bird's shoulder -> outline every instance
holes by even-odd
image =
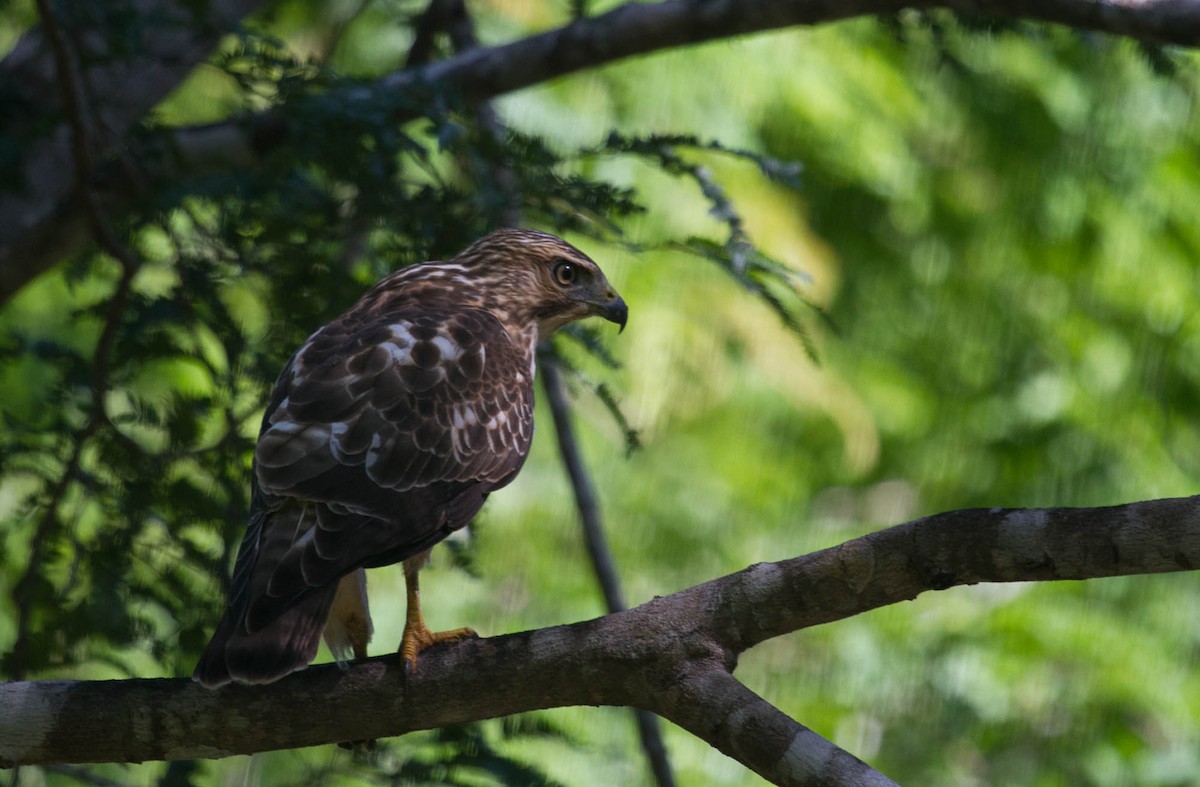
[[[400,492],[445,481],[505,481],[520,467],[532,439],[533,396],[533,345],[521,346],[493,313],[480,309],[416,303],[394,303],[388,308],[353,309],[312,335],[296,353],[278,380],[255,452],[257,481],[270,493],[336,502],[347,491],[367,484]]]

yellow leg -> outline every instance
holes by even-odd
[[[429,630],[425,623],[421,612],[418,574],[421,561],[405,561],[404,567],[407,593],[407,604],[406,623],[401,641],[400,652],[405,662],[406,673],[411,673],[415,668],[418,656],[425,648],[437,644],[457,641],[478,636],[474,629],[462,628],[436,633]]]

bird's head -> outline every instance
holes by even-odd
[[[539,338],[545,338],[559,328],[573,321],[590,316],[600,316],[624,328],[628,318],[628,308],[593,260],[572,245],[550,234],[525,229],[502,229],[489,234],[472,245],[452,261],[478,268],[488,279],[489,293],[499,305],[493,309],[509,320],[536,323]]]

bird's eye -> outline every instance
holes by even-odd
[[[554,266],[553,271],[553,275],[557,283],[563,286],[568,286],[574,283],[577,277],[577,266],[570,262],[565,260],[559,260]]]

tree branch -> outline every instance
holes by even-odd
[[[596,493],[580,454],[571,421],[571,411],[560,369],[554,359],[546,358],[540,369],[542,383],[552,415],[561,458],[570,480],[589,558],[603,595],[608,612],[618,612],[627,608],[604,532]]]
[[[199,6],[187,0],[133,0],[122,5],[120,20],[109,19],[114,12],[110,3],[71,3],[69,18],[60,18],[60,23],[80,45],[81,61],[89,63],[80,80],[94,109],[101,110],[91,140],[97,164],[128,144],[130,131],[211,52],[221,37],[263,0],[212,0]],[[92,238],[86,207],[80,199],[71,135],[57,87],[56,53],[41,29],[27,34],[0,64],[0,83],[11,85],[23,110],[8,113],[3,122],[3,134],[23,149],[20,186],[0,194],[0,303],[4,302],[29,281],[57,261],[83,248]],[[132,196],[128,182],[113,185],[126,203]]]
[[[578,446],[571,421],[572,415],[560,369],[554,359],[548,359],[541,367],[541,379],[552,414],[558,445],[572,488],[588,555],[605,600],[607,612],[612,613],[624,611],[627,607],[604,531],[598,500]],[[668,787],[675,784],[674,774],[657,719],[646,709],[634,709],[640,741],[658,785]]]
[[[431,65],[402,70],[380,79],[373,88],[356,90],[355,96],[370,101],[377,91],[401,91],[429,85],[455,88],[473,100],[484,100],[575,72],[663,49],[798,25],[815,25],[863,15],[893,13],[905,8],[937,8],[1056,23],[1158,43],[1194,46],[1200,43],[1200,0],[843,0],[668,0],[651,4],[631,3],[594,17],[581,18],[565,26],[503,46],[474,49]],[[0,194],[0,304],[52,264],[85,246],[92,239],[70,179],[60,174],[71,170],[70,156],[61,130],[43,138],[26,157],[25,174],[30,194]],[[106,153],[128,142],[127,133],[140,118],[211,49],[220,31],[258,5],[261,0],[213,0],[215,25],[171,28],[147,44],[144,57],[125,62],[102,80],[88,72],[95,103],[119,107],[106,117],[110,140],[100,151]],[[175,130],[171,142],[179,170],[149,173],[161,183],[188,173],[226,171],[255,164],[263,153],[286,142],[289,120],[275,112]],[[38,36],[30,35],[0,66],[0,80],[11,74],[36,84],[38,69],[30,66],[30,52],[38,49]],[[180,0],[140,0],[150,8],[160,8],[167,19],[185,18]],[[127,184],[114,181],[112,199],[127,206],[131,199]],[[142,150],[133,150],[131,159],[151,158]]]
[[[138,261],[113,233],[91,188],[94,136],[93,126],[83,99],[83,86],[77,57],[60,26],[48,0],[38,0],[37,5],[53,58],[56,84],[66,115],[79,192],[92,230],[103,248],[121,263],[122,272],[106,310],[104,324],[97,340],[92,363],[92,410],[87,422],[74,436],[70,456],[53,488],[30,543],[30,557],[24,573],[13,588],[12,595],[17,612],[16,635],[8,660],[10,674],[23,678],[28,665],[35,590],[47,546],[65,527],[58,517],[58,508],[79,471],[84,450],[90,439],[104,426],[110,427],[105,401],[109,388],[109,359],[138,267]]]
[[[774,784],[851,785],[858,787],[882,787],[895,784],[890,779],[791,718],[757,695],[722,668],[696,670],[671,689],[675,696],[664,716],[729,756],[743,763]]]
[[[573,705],[630,705],[646,708],[678,723],[777,784],[888,783],[881,775],[784,715],[737,683],[730,675],[741,652],[766,639],[915,597],[921,592],[972,583],[1071,579],[1191,570],[1200,565],[1200,496],[1088,509],[975,509],[944,513],[883,530],[807,556],[755,566],[603,618],[569,625],[435,647],[423,653],[420,668],[406,681],[400,659],[394,655],[354,663],[344,670],[331,664],[310,668],[270,685],[209,691],[183,679],[78,682],[52,681],[0,684],[0,765],[209,757],[398,735],[410,731],[540,709]],[[321,707],[321,713],[296,713],[297,708]]]

